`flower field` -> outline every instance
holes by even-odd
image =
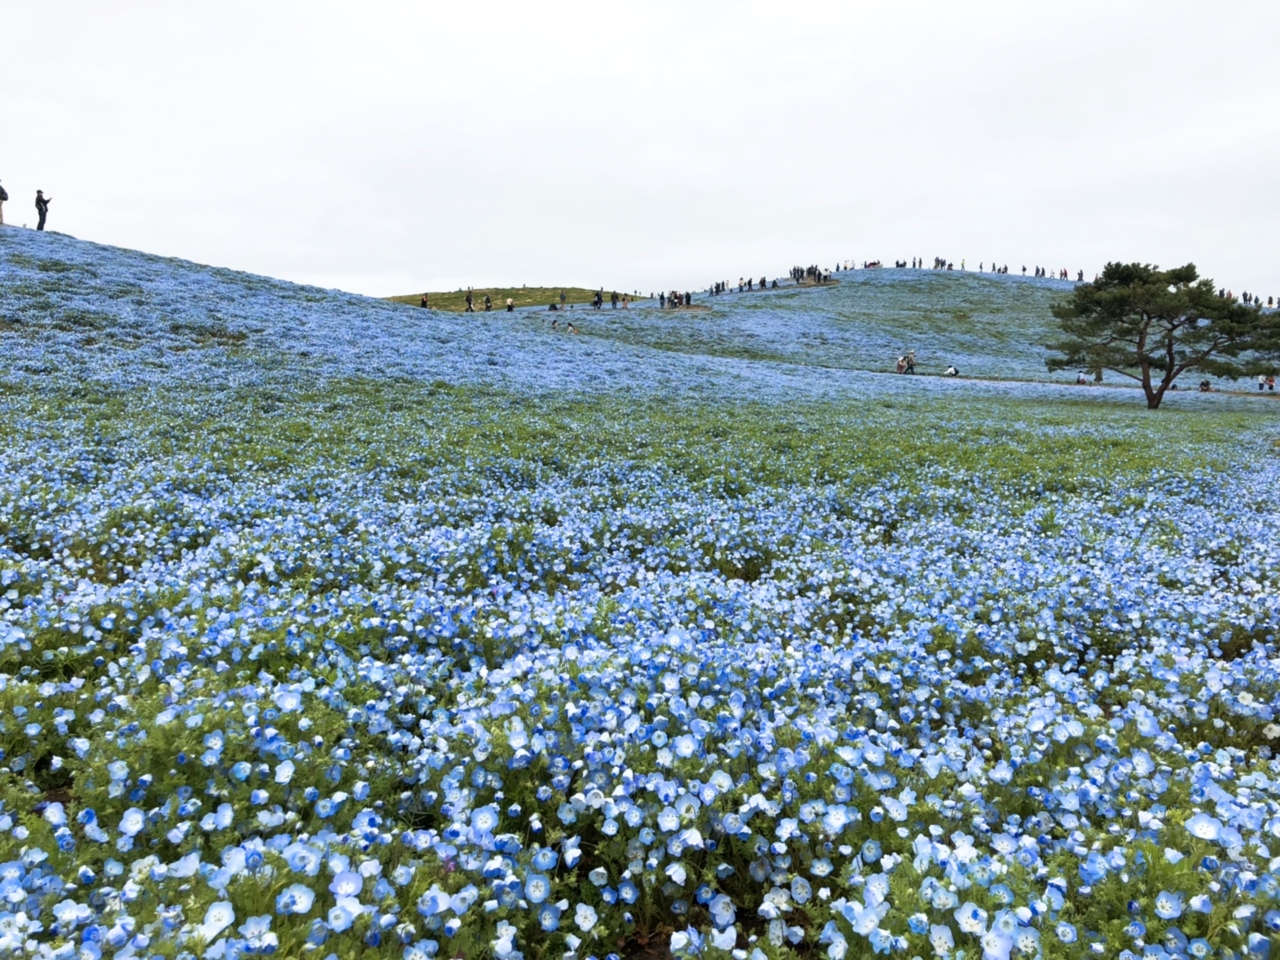
[[[823,334],[820,292],[720,303],[699,331],[670,331],[644,310],[576,338],[548,335],[542,317],[459,318],[10,230],[0,252],[0,955],[55,957],[660,957],[1265,957],[1280,931],[1280,658],[1280,462],[1270,401],[1183,394],[1153,417],[1125,390],[877,376],[836,314]],[[700,348],[768,311],[770,327],[806,332],[809,355]],[[1040,309],[1046,287],[1011,280],[998,293],[1008,314]],[[965,334],[976,375],[1012,376],[975,335]],[[975,309],[933,288],[943,316]]]

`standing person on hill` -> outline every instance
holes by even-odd
[[[2,226],[4,222],[3,217],[3,203],[9,199],[7,191],[0,184],[0,226]]]
[[[44,231],[48,209],[51,198],[45,198],[41,190],[37,190],[35,202],[35,207],[38,213],[38,223],[36,229],[39,231]]]

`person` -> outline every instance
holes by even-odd
[[[660,309],[666,309],[666,296],[665,291],[659,293]]]
[[[490,312],[492,307],[492,300],[490,295],[486,293],[484,297],[484,308],[485,312]]]
[[[1081,371],[1077,373],[1076,385],[1087,385],[1087,379],[1085,373]]]
[[[472,291],[469,287],[465,299],[465,313],[474,313],[474,300]]]
[[[629,310],[630,294],[624,294],[622,298],[622,304],[624,310]]]
[[[1269,375],[1266,380],[1267,388],[1268,392],[1274,392],[1275,388],[1275,375]]]
[[[425,293],[421,296],[420,305],[421,308],[429,308],[429,293]]]
[[[548,307],[549,311],[555,312],[559,309],[556,302],[552,301]]]
[[[1212,388],[1210,381],[1207,379],[1203,379],[1199,384],[1199,392],[1211,392]]]
[[[551,326],[551,330],[558,330],[558,318],[553,318]]]
[[[1260,392],[1264,390],[1266,385],[1266,379],[1265,375],[1260,374],[1257,378],[1258,388]]]
[[[2,226],[4,222],[3,217],[3,203],[9,199],[9,195],[2,185],[0,185],[0,226]]]
[[[579,331],[570,320],[567,324],[567,332],[575,334]]]
[[[945,372],[945,376],[950,377],[958,377],[958,372],[957,368],[953,365],[949,365]]]
[[[560,309],[563,310],[565,306],[566,302],[566,293],[562,290],[559,295]]]
[[[514,305],[513,298],[509,297],[506,300],[506,308],[507,312],[514,312]]]
[[[38,213],[38,223],[36,229],[39,231],[44,231],[49,204],[52,198],[46,198],[41,190],[37,190],[35,203],[35,207]]]

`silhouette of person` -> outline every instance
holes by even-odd
[[[35,207],[38,213],[38,223],[36,229],[39,231],[44,231],[45,227],[49,204],[52,198],[45,198],[41,190],[37,190],[35,202]]]

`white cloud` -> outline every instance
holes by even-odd
[[[49,226],[91,239],[377,294],[485,283],[565,283],[649,290],[782,271],[794,263],[923,256],[1095,270],[1107,258],[1196,263],[1229,287],[1280,294],[1280,273],[1267,242],[1280,205],[1271,171],[1280,155],[1271,109],[1280,87],[1268,53],[1280,39],[1280,7],[1267,2],[1015,4],[727,3],[224,3],[202,6],[69,0],[54,4],[10,4],[2,15],[7,88],[0,100],[0,177],[13,196],[5,219],[22,223],[38,186],[54,197]]]

